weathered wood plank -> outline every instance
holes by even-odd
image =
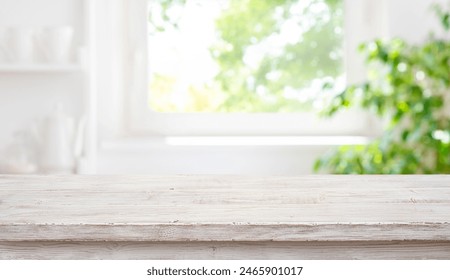
[[[0,242],[0,259],[36,259],[40,260],[53,259],[74,259],[78,260],[99,259],[118,260],[161,259],[175,260],[180,259],[224,259],[228,260],[239,259],[273,259],[284,260],[293,259],[297,260],[301,259],[310,260],[368,259],[372,260],[379,259],[387,260],[392,259],[410,260],[415,259],[441,259],[448,260],[450,256],[450,242],[185,242],[160,242],[156,243],[144,242]]]
[[[389,204],[385,205],[375,204],[310,205],[292,206],[282,204],[278,205],[262,205],[258,207],[250,205],[175,205],[141,207],[137,205],[118,206],[106,205],[68,205],[56,207],[51,205],[35,207],[23,206],[8,209],[14,209],[13,213],[2,210],[0,226],[4,224],[147,224],[160,223],[164,224],[177,222],[189,224],[210,223],[222,223],[226,224],[239,223],[292,223],[296,224],[327,223],[381,223],[385,224],[396,223],[447,223],[450,210],[450,205],[410,204]]]
[[[0,176],[0,241],[49,241],[54,240],[77,241],[218,241],[324,241],[401,241],[405,240],[436,241],[450,241],[450,176],[445,175],[417,176],[317,176],[256,178],[236,176]]]
[[[184,224],[175,223],[171,224],[104,224],[100,225],[86,224],[48,224],[42,225],[30,224],[0,225],[0,241],[133,241],[137,242],[146,241],[158,242],[175,241],[189,242],[194,241],[215,241],[219,242],[234,241],[368,241],[450,241],[450,224],[399,224],[381,224],[377,223],[371,224],[284,224],[280,223],[260,224],[209,224],[205,223],[193,224]]]

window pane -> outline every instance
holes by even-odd
[[[159,112],[300,112],[312,110],[343,85],[343,0],[150,0],[149,19],[149,107]],[[324,90],[324,85],[333,84],[331,89]]]

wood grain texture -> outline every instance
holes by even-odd
[[[277,177],[207,176],[0,176],[0,241],[54,241],[77,242],[83,241],[134,242],[225,242],[236,241],[257,242],[276,241],[281,242],[372,241],[450,241],[450,176],[446,175],[415,176],[323,176]]]
[[[423,259],[450,259],[450,242],[411,242],[406,242],[159,242],[155,243],[149,242],[0,242],[0,259],[36,259],[40,260],[53,259],[72,259],[79,260],[100,259],[139,260],[162,259],[170,260],[183,259],[205,260],[223,259],[227,260],[240,259],[308,260],[368,259],[372,260],[379,259],[400,259],[404,260]]]

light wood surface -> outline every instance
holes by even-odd
[[[409,241],[405,242],[0,242],[0,259],[84,259],[111,259],[129,260],[152,259],[192,259],[196,260],[203,259],[222,259],[226,260],[237,259],[267,259],[286,260],[290,259],[303,260],[323,259],[327,260],[350,259],[400,259],[404,260],[423,259],[450,259],[450,242],[426,242]]]
[[[36,258],[41,259],[91,259],[188,258],[209,259],[263,258],[284,259],[294,258],[313,259],[418,259],[423,258],[450,259],[450,175],[410,176],[328,176],[279,177],[205,176],[0,176],[0,259]]]
[[[0,176],[0,241],[42,240],[93,241],[301,241],[370,241],[421,240],[450,241],[450,176],[321,176],[256,178],[232,176],[175,176],[171,177],[121,176]]]

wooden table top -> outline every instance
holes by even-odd
[[[419,240],[450,241],[450,175],[435,175],[385,176],[379,175],[367,176],[325,175],[290,177],[196,176],[25,176],[2,175],[0,179],[0,241],[232,241],[388,241]]]

